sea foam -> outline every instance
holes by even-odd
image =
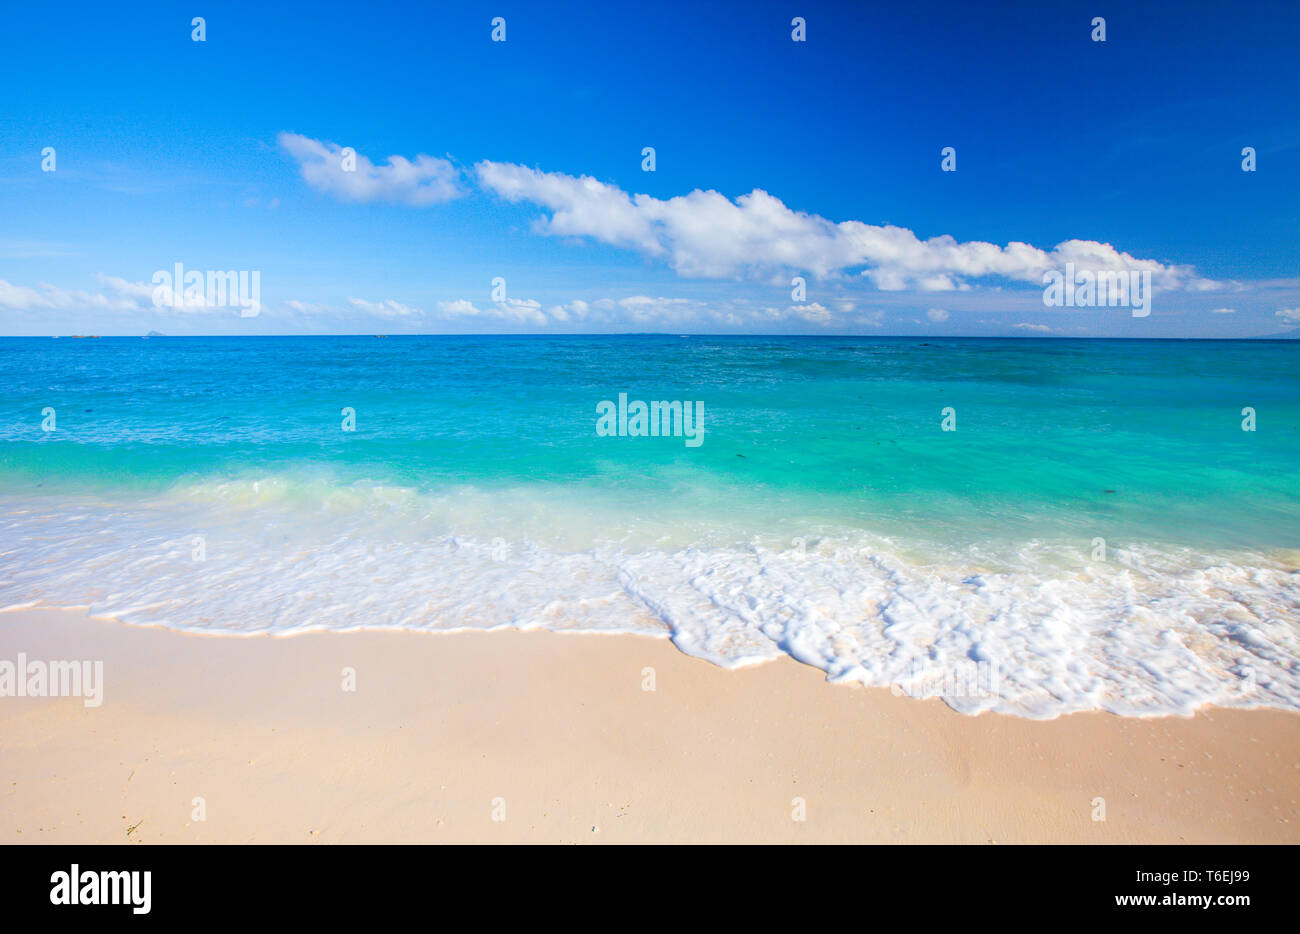
[[[1300,556],[1293,552],[1214,551],[1118,542],[1101,561],[1080,543],[1035,540],[1002,546],[941,546],[860,529],[806,529],[802,535],[756,534],[712,520],[713,535],[675,521],[657,524],[638,518],[619,525],[593,505],[530,492],[457,490],[437,497],[396,487],[314,485],[270,477],[255,481],[196,483],[159,495],[113,498],[55,495],[0,498],[0,607],[77,606],[129,623],[228,635],[362,629],[462,630],[507,628],[630,633],[670,638],[683,652],[730,668],[788,656],[825,671],[829,680],[890,687],[897,693],[940,697],[954,709],[972,714],[987,710],[1040,719],[1093,708],[1128,716],[1187,715],[1204,705],[1300,709]]]

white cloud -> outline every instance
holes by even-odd
[[[939,308],[930,308],[926,314],[930,321],[935,322],[943,322],[949,319],[949,311]]]
[[[1220,308],[1211,309],[1211,313],[1216,314],[1234,314],[1237,310],[1234,308],[1228,308],[1224,307]]]
[[[774,307],[738,299],[719,302],[708,302],[689,299],[636,295],[621,298],[579,299],[546,307],[537,301],[512,299],[505,302],[479,305],[464,299],[440,302],[437,309],[446,320],[474,320],[481,323],[542,326],[556,324],[577,328],[650,330],[705,329],[728,329],[785,322],[796,322],[823,325],[846,320],[853,307],[849,302],[837,312],[819,303]],[[883,312],[864,312],[854,316],[878,327],[883,319]]]
[[[16,311],[70,311],[89,310],[116,311],[158,311],[173,310],[186,311],[203,310],[208,307],[202,295],[193,292],[187,297],[179,291],[174,293],[174,305],[167,308],[156,308],[153,299],[156,286],[141,282],[131,282],[119,277],[101,275],[97,276],[105,287],[102,291],[68,290],[44,282],[35,287],[15,285],[0,279],[0,308]]]
[[[355,171],[344,171],[343,146],[283,131],[277,138],[279,145],[298,162],[302,177],[311,187],[345,200],[359,202],[385,201],[424,206],[449,200],[460,195],[459,172],[448,160],[421,154],[412,161],[397,155],[389,156],[387,164],[375,166],[364,154],[356,153]]]
[[[1300,307],[1287,309],[1280,309],[1275,312],[1275,316],[1281,319],[1291,325],[1300,325]]]
[[[298,300],[286,300],[282,304],[296,312],[303,314],[316,314],[332,310],[329,306],[306,302]]]
[[[559,306],[552,310],[557,313],[549,317],[542,310],[541,303],[535,300],[508,299],[488,304],[481,308],[466,299],[450,301],[443,301],[438,304],[439,311],[445,316],[451,318],[475,318],[512,324],[520,324],[545,325],[552,320],[567,320],[562,317],[563,307]]]
[[[0,279],[0,309],[19,312],[95,312],[156,313],[162,315],[194,313],[230,314],[234,310],[241,318],[257,317],[261,312],[261,306],[233,306],[229,303],[209,302],[209,295],[201,288],[178,289],[166,284],[155,285],[101,274],[97,277],[104,286],[100,291],[70,290],[42,282],[36,287],[15,285]],[[155,303],[155,294],[161,300]]]
[[[1018,241],[1002,246],[978,241],[960,242],[947,234],[923,240],[905,227],[871,225],[858,221],[834,222],[820,216],[794,210],[759,188],[732,201],[718,192],[697,190],[666,200],[628,192],[590,177],[545,172],[519,165],[484,161],[474,166],[481,185],[507,200],[532,202],[550,212],[535,225],[541,233],[583,237],[627,248],[664,261],[681,275],[705,278],[765,277],[789,269],[826,278],[858,270],[881,290],[949,291],[969,288],[968,279],[992,277],[1041,285],[1043,272],[1073,263],[1077,269],[1150,271],[1161,288],[1212,287],[1216,284],[1197,277],[1191,267],[1170,265],[1125,254],[1109,244],[1080,240],[1063,241],[1049,252]]]
[[[108,310],[137,310],[145,306],[152,306],[153,286],[142,283],[131,283],[120,278],[99,276],[107,288],[103,291],[66,290],[43,282],[36,287],[15,285],[0,279],[0,307],[20,311],[65,310],[84,308]]]
[[[374,316],[394,319],[420,316],[424,313],[421,309],[409,306],[390,299],[376,302],[351,297],[347,300],[354,307]]]
[[[438,307],[440,311],[449,316],[472,316],[481,314],[483,313],[470,302],[466,300],[457,300],[446,302],[440,302]]]
[[[14,285],[4,280],[0,280],[0,307],[4,307],[18,310],[27,310],[32,308],[55,307],[52,296],[28,287]],[[52,286],[45,285],[44,290],[53,290]]]
[[[475,166],[480,182],[492,191],[512,202],[523,200],[539,203],[554,210],[551,218],[539,226],[544,232],[560,235],[588,236],[607,243],[632,247],[655,256],[663,252],[649,220],[621,189],[586,176],[579,178],[557,173],[544,173],[518,165],[488,162],[484,161]]]
[[[828,325],[832,319],[832,312],[822,305],[816,302],[807,304],[793,306],[786,308],[786,314],[795,317],[820,325]]]
[[[1012,328],[1040,333],[1052,333],[1053,329],[1046,325],[1020,322],[1013,324]]]

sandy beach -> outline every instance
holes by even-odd
[[[731,672],[685,656],[665,639],[507,631],[454,634],[359,632],[230,638],[134,627],[72,611],[24,610],[0,614],[0,658],[103,660],[103,703],[89,708],[80,697],[0,697],[0,839],[10,843],[709,842],[1300,843],[1300,716],[1285,711],[1208,709],[1191,718],[1126,719],[1103,713],[1076,714],[1050,721],[955,713],[940,702],[893,695],[889,690],[826,683],[822,672],[787,659]]]

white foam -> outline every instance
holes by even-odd
[[[1148,545],[1113,551],[1109,561],[1091,561],[1083,546],[1029,542],[1013,550],[942,552],[859,531],[837,530],[796,548],[777,536],[736,541],[736,530],[713,537],[649,528],[602,537],[596,506],[467,491],[439,499],[392,488],[286,490],[273,481],[189,488],[140,501],[54,498],[0,499],[0,607],[90,605],[92,612],[133,623],[232,635],[382,628],[445,631],[507,627],[668,635],[685,652],[730,668],[789,655],[824,670],[830,680],[887,686],[918,696],[937,696],[966,714],[991,710],[1038,718],[1097,708],[1128,716],[1189,714],[1201,705],[1300,707],[1300,565],[1295,554],[1215,553]],[[204,537],[205,560],[193,559],[193,537]]]

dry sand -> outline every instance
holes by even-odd
[[[996,715],[963,716],[936,701],[894,696],[887,690],[828,684],[820,671],[786,660],[735,672],[684,656],[667,641],[638,637],[513,632],[449,634],[362,632],[230,639],[132,627],[67,611],[27,610],[0,614],[0,659],[103,659],[105,688],[103,706],[87,709],[80,698],[0,698],[0,841],[12,843],[423,842],[1287,842],[1300,842],[1300,713],[1210,709],[1193,718],[1125,719],[1097,712],[1038,722]],[[356,669],[356,691],[343,691],[343,668]],[[1094,798],[1105,798],[1105,821],[1094,820]],[[654,668],[655,691],[643,690],[646,668]],[[202,798],[206,820],[195,820],[196,798]],[[801,798],[807,819],[794,820]]]

